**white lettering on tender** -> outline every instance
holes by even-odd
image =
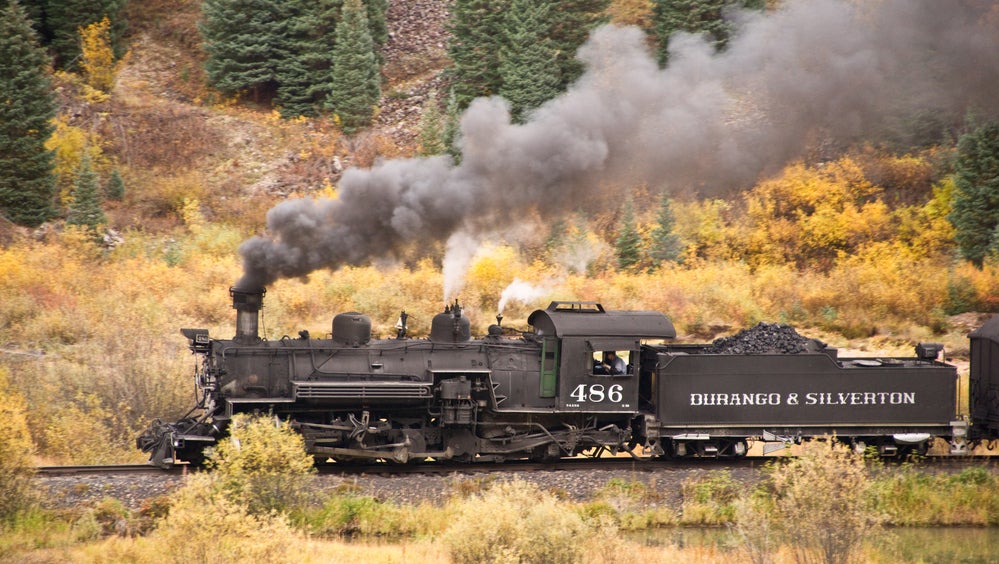
[[[770,393],[766,392],[750,393],[690,392],[689,406],[776,406],[784,404],[791,406],[801,405],[808,406],[863,405],[916,405],[916,392],[824,392],[790,393],[784,396],[778,393]]]
[[[690,406],[767,406],[780,405],[782,401],[780,393],[690,393]]]
[[[915,392],[810,392],[805,394],[805,405],[813,406],[818,405],[912,405],[916,404]]]

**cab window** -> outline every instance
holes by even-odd
[[[592,374],[597,375],[624,375],[629,373],[629,365],[630,351],[604,350],[606,351],[594,351],[592,355]]]

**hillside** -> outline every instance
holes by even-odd
[[[63,112],[71,126],[100,133],[108,165],[118,162],[131,192],[123,204],[108,210],[112,227],[120,231],[135,227],[154,231],[170,228],[178,218],[183,200],[197,200],[208,218],[232,221],[252,231],[262,227],[264,212],[279,199],[294,193],[308,193],[335,184],[345,166],[369,166],[377,158],[413,154],[420,110],[428,91],[440,84],[440,72],[446,64],[446,0],[391,2],[387,17],[390,33],[385,49],[383,97],[375,124],[352,138],[343,137],[325,119],[308,122],[278,120],[269,108],[223,99],[205,87],[197,28],[199,1],[129,3],[130,47],[109,102],[87,103],[68,81],[61,84]]]

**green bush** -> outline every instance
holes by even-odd
[[[684,481],[681,487],[681,492],[683,497],[682,514],[680,522],[685,525],[718,525],[731,522],[735,516],[735,503],[739,496],[743,486],[733,478],[728,471],[712,471],[703,475],[699,475]]]
[[[307,502],[311,476],[315,471],[312,457],[306,453],[302,437],[292,429],[289,424],[274,417],[236,414],[229,425],[229,437],[219,442],[209,455],[207,465],[213,469],[218,481],[218,486],[227,498],[243,506],[252,515],[265,515],[273,511],[286,511],[290,508],[303,505]]]
[[[999,479],[983,466],[968,468],[956,474],[926,474],[909,465],[878,477],[874,484],[875,499],[878,507],[886,516],[888,523],[898,526],[948,526],[959,525],[992,526],[999,524]]]

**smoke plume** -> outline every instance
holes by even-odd
[[[518,278],[515,278],[501,293],[500,299],[498,303],[498,313],[502,314],[507,304],[512,301],[528,304],[549,294],[555,285],[554,281],[549,284],[533,284],[522,280]]]
[[[766,14],[739,14],[743,24],[725,52],[717,54],[701,39],[687,35],[673,36],[669,68],[661,70],[650,55],[641,30],[608,26],[597,29],[577,54],[589,69],[570,90],[536,110],[524,125],[511,124],[507,104],[499,98],[476,99],[461,119],[462,161],[454,166],[447,157],[390,160],[366,170],[348,169],[340,180],[338,200],[297,200],[282,202],[267,213],[268,234],[250,239],[239,248],[245,262],[240,287],[262,287],[279,278],[303,276],[315,270],[364,263],[417,242],[431,243],[496,231],[534,212],[553,219],[581,206],[599,192],[644,182],[663,189],[692,188],[705,193],[746,186],[798,156],[816,138],[842,143],[880,136],[923,115],[943,123],[958,123],[970,109],[985,117],[999,114],[999,12],[995,2],[980,0],[884,0],[863,3],[840,0],[789,0]]]

